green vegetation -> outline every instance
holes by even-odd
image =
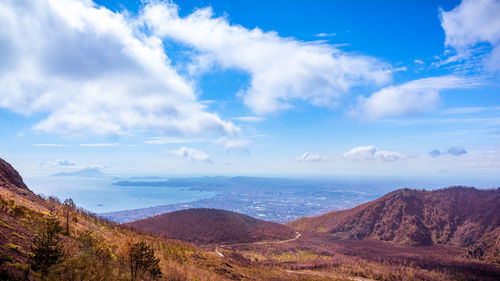
[[[154,250],[150,246],[143,242],[139,242],[130,246],[129,253],[129,260],[131,276],[131,280],[134,281],[138,278],[137,277],[145,274],[149,274],[154,279],[161,277],[162,273],[159,264],[160,260],[155,257]]]
[[[42,275],[47,275],[51,266],[56,264],[62,261],[63,256],[63,252],[58,235],[60,233],[61,229],[59,222],[55,216],[49,216],[46,220],[46,226],[43,232],[38,235],[35,235],[32,248],[33,255],[31,263],[31,267],[35,270],[41,271]]]

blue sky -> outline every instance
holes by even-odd
[[[193,175],[333,176],[368,175],[487,178],[498,179],[500,162],[500,2],[492,0],[470,1],[337,1],[123,1],[24,1],[3,1],[0,9],[0,156],[11,162],[27,177],[96,167],[109,174],[182,176]]]

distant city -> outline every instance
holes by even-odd
[[[178,210],[193,208],[206,208],[225,209],[269,221],[284,223],[303,217],[320,215],[326,212],[350,208],[377,198],[389,191],[402,187],[417,188],[437,188],[442,186],[434,186],[421,183],[399,182],[392,180],[308,180],[244,177],[202,177],[196,178],[143,181],[128,180],[115,182],[114,185],[125,187],[149,188],[154,187],[174,188],[184,187],[194,191],[215,192],[215,196],[186,203],[178,203],[131,210],[102,213],[99,214],[111,220],[123,223]]]

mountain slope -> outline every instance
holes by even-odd
[[[267,240],[279,240],[288,239],[294,237],[295,232],[288,227],[279,224],[256,219],[248,216],[224,210],[210,209],[203,209],[201,208],[184,210],[168,213],[145,219],[128,223],[125,225],[150,233],[164,237],[182,240],[201,244],[224,243],[228,244],[239,243],[244,243]]]
[[[170,240],[134,232],[80,209],[75,209],[71,216],[69,235],[62,232],[57,235],[64,256],[56,263],[49,267],[45,277],[41,276],[41,272],[29,265],[32,256],[35,237],[44,237],[48,218],[55,218],[61,225],[65,226],[65,212],[61,203],[55,198],[43,198],[35,194],[28,189],[15,169],[0,158],[0,280],[100,280],[104,281],[123,280],[130,280],[129,253],[130,246],[141,241],[154,248],[155,254],[160,260],[159,265],[165,277],[157,280],[259,280],[259,278],[243,278],[252,273],[251,269],[246,269],[222,261],[215,253],[202,251],[191,244],[175,240]],[[139,280],[154,280],[145,275]]]
[[[8,163],[2,159],[0,157],[0,186],[7,187],[7,188],[12,185],[18,188],[24,189],[28,189],[19,173]]]
[[[434,191],[423,191],[404,189],[392,192],[378,199],[351,209],[328,213],[317,217],[300,219],[287,225],[300,231],[309,231],[326,233],[334,237],[345,239],[375,239],[395,242],[400,244],[418,246],[428,246],[434,244],[448,244],[459,247],[465,247],[470,249],[470,254],[478,256],[488,255],[498,261],[500,253],[500,189],[488,190],[478,190],[474,188],[458,187],[453,187]]]

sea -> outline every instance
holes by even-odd
[[[216,192],[210,191],[202,191],[192,190],[187,187],[141,186],[120,186],[114,185],[119,179],[112,177],[102,177],[47,176],[43,177],[38,177],[26,178],[25,181],[29,188],[34,192],[45,197],[52,196],[56,197],[62,201],[67,198],[72,198],[76,205],[94,213],[102,213],[133,209],[139,209],[154,206],[190,202],[210,198],[216,195]]]

